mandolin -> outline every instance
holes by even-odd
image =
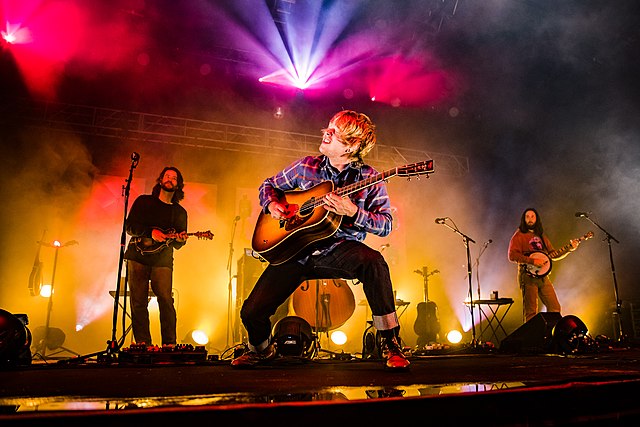
[[[136,249],[143,255],[154,254],[160,252],[171,244],[177,238],[177,234],[174,229],[171,229],[163,232],[170,236],[163,242],[159,242],[147,237],[138,237],[134,240]],[[188,236],[195,236],[199,239],[205,239],[209,240],[213,239],[213,233],[208,230],[203,232],[201,231],[191,233],[187,233]]]

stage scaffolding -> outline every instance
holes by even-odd
[[[97,107],[53,102],[35,103],[25,101],[21,103],[13,103],[2,108],[2,114],[5,119],[12,117],[21,121],[24,125],[62,132],[123,140],[177,145],[195,148],[231,151],[263,155],[267,153],[294,159],[317,151],[319,135],[290,132],[233,124]],[[423,150],[378,144],[367,156],[367,162],[376,167],[385,169],[433,158],[438,175],[462,177],[469,172],[469,162],[467,157]]]

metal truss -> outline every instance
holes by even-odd
[[[290,132],[224,123],[87,106],[51,102],[37,104],[25,102],[3,107],[2,115],[5,119],[13,116],[28,125],[56,131],[129,141],[136,141],[176,145],[196,148],[264,155],[265,153],[294,159],[317,151],[318,135]],[[377,144],[367,156],[367,162],[376,167],[385,169],[430,159],[434,160],[435,171],[439,174],[460,177],[469,172],[469,162],[467,157],[441,153],[429,152],[422,150]]]

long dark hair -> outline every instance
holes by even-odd
[[[527,212],[530,211],[534,212],[536,216],[536,221],[534,227],[534,234],[541,237],[543,234],[543,227],[541,218],[539,214],[535,208],[530,207],[524,210],[521,216],[520,224],[519,226],[519,230],[524,233],[527,233],[529,230],[525,217]]]
[[[162,179],[165,173],[169,170],[176,172],[177,176],[177,187],[173,194],[172,199],[172,203],[180,203],[180,201],[184,199],[184,192],[183,190],[184,186],[184,182],[183,177],[181,173],[177,168],[172,166],[168,166],[163,169],[156,180],[156,183],[152,190],[152,195],[156,196],[156,197],[160,194]]]

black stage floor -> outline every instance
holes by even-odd
[[[284,357],[269,365],[247,370],[232,369],[229,358],[212,356],[175,359],[124,357],[122,353],[104,357],[39,361],[0,369],[0,425],[63,426],[147,425],[151,423],[205,423],[209,425],[227,423],[267,425],[281,424],[306,426],[360,424],[375,425],[416,423],[443,426],[471,426],[640,425],[640,349],[634,346],[609,346],[568,354],[559,353],[507,354],[496,349],[462,346],[458,348],[410,353],[410,370],[402,372],[385,371],[381,360],[331,355],[302,358]]]

